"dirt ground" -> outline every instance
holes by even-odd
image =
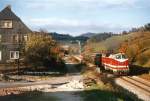
[[[31,85],[23,87],[5,88],[1,88],[0,91],[0,101],[1,101],[1,98],[5,99],[6,97],[9,98],[8,95],[9,96],[16,95],[14,96],[20,96],[23,93],[30,91],[30,92],[34,91],[38,91],[43,92],[44,96],[51,96],[58,99],[56,100],[59,101],[82,101],[82,97],[81,97],[79,92],[84,90],[83,84],[83,80],[82,76],[79,71],[75,69],[77,63],[74,63],[70,61],[68,63],[67,61],[71,59],[66,58],[66,65],[68,69],[68,74],[64,76],[58,77],[47,77],[45,78],[39,77],[33,76],[35,77],[29,76],[31,77],[22,77],[23,79],[30,80],[34,80],[40,82],[43,80],[50,83],[41,84],[39,85],[35,85],[31,86]],[[12,99],[12,96],[11,99],[8,99],[8,101],[19,101],[22,100],[18,98],[19,100],[15,99]],[[37,100],[42,101],[43,101],[41,97],[41,100],[40,98]],[[37,98],[32,98],[32,100],[36,99]],[[43,100],[46,101],[50,101],[48,100]],[[24,98],[29,98],[27,97],[26,97]],[[51,83],[53,84],[48,84]],[[31,98],[27,99],[28,100]],[[1,87],[1,83],[0,85]],[[27,79],[28,78],[30,79]],[[34,81],[33,82],[34,84]]]

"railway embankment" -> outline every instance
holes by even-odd
[[[115,80],[116,84],[117,84],[123,88],[129,91],[130,92],[135,93],[133,94],[137,95],[138,98],[143,100],[146,101],[150,101],[150,82],[147,81],[143,79],[136,76],[131,76],[133,77],[125,76],[127,77],[123,77],[117,78]]]
[[[96,101],[100,100],[105,101],[111,100],[112,101],[140,101],[137,97],[137,96],[131,93],[126,93],[126,92],[122,87],[120,91],[120,87],[117,86],[119,85],[114,84],[113,80],[115,79],[113,78],[117,78],[114,75],[109,73],[100,71],[96,66],[91,63],[87,62],[85,62],[85,67],[83,71],[83,79],[84,77],[83,81],[85,89],[86,90],[82,93],[83,95],[83,99],[86,101],[92,101],[90,100]],[[76,59],[78,59],[77,57]]]
[[[132,74],[131,72],[130,76],[117,76],[112,74],[108,72],[101,72],[101,75],[96,75],[99,76],[99,80],[101,77],[101,79],[105,85],[105,82],[107,85],[107,83],[113,86],[113,88],[121,93],[127,94],[127,95],[132,97],[132,99],[137,100],[141,100],[139,99],[146,101],[150,101],[150,84],[149,80],[150,80],[148,77],[149,77],[149,74],[144,74],[144,76],[140,74],[146,73],[150,70],[148,68],[144,69],[146,68],[135,68],[133,69],[132,70]],[[90,66],[88,67],[92,66],[95,67],[95,71],[96,69],[97,71],[96,66],[94,66],[91,62],[91,64],[87,62],[86,64]],[[141,75],[139,76],[132,76],[134,75]],[[93,80],[86,80],[91,82]],[[96,83],[96,80],[95,81]]]

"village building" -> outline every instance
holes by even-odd
[[[31,33],[31,30],[23,23],[19,17],[15,15],[13,11],[12,11],[10,6],[6,6],[0,13],[0,63],[3,64],[8,63],[10,60],[19,59],[20,51],[20,47],[24,45],[26,40],[28,39],[28,33]]]

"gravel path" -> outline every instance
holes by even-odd
[[[67,62],[66,63],[68,69],[68,73],[69,71],[68,78],[69,76],[73,77],[71,79],[69,82],[69,83],[59,86],[55,89],[53,89],[54,92],[57,91],[58,93],[53,93],[53,96],[55,96],[59,98],[60,100],[61,101],[83,101],[83,100],[79,93],[77,92],[85,90],[84,89],[83,84],[83,80],[82,76],[77,70],[75,67],[76,64],[72,63],[72,62],[67,60],[67,59],[66,57],[66,61],[69,61]],[[67,92],[68,90],[68,93],[63,93],[60,91]],[[72,75],[74,75],[74,76],[70,76]],[[59,91],[61,92],[58,92]]]

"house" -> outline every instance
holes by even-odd
[[[31,30],[23,23],[19,17],[15,15],[13,11],[11,9],[11,5],[10,7],[9,5],[5,7],[0,13],[0,63],[3,64],[7,63],[11,60],[16,59],[18,59],[20,54],[20,47],[23,46],[28,37],[28,33],[31,33]]]

